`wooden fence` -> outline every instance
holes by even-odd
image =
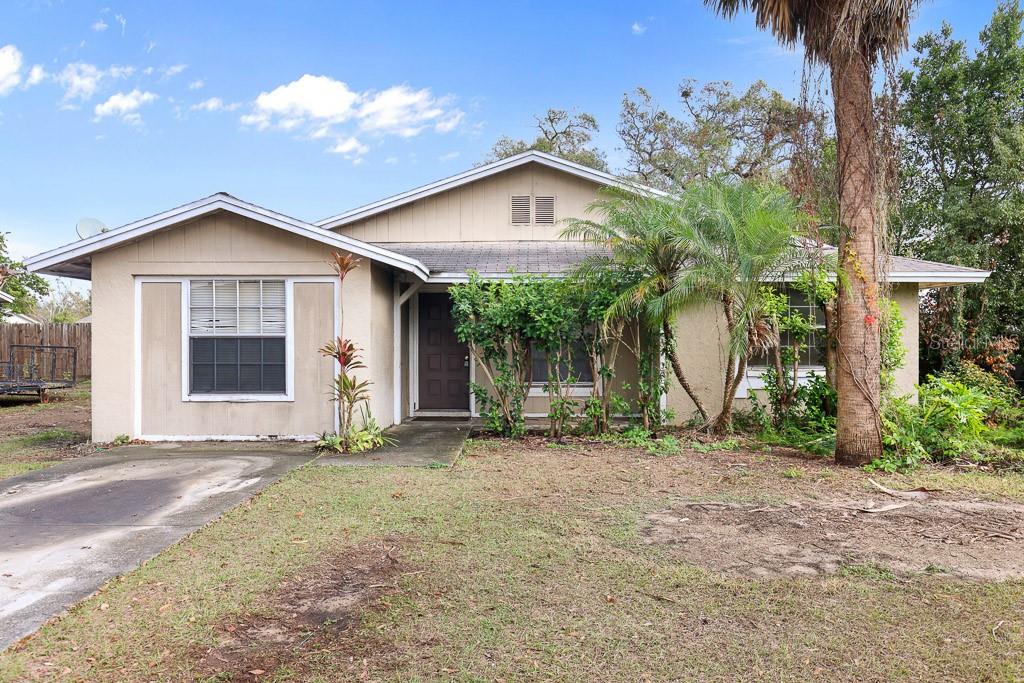
[[[87,323],[61,324],[52,323],[40,324],[0,323],[0,360],[7,360],[11,344],[71,346],[77,348],[77,368],[76,379],[80,380],[91,377],[91,325]]]

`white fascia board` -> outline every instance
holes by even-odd
[[[418,200],[426,197],[458,187],[528,163],[536,163],[602,184],[640,193],[663,197],[668,197],[669,193],[650,187],[630,182],[616,176],[538,151],[527,151],[423,186],[376,201],[316,222],[317,227],[332,229]]]
[[[983,283],[990,275],[991,271],[976,271],[954,272],[945,271],[927,272],[891,272],[886,280],[891,283],[913,283],[951,285],[978,283]],[[483,280],[498,280],[509,279],[519,276],[531,276],[553,278],[564,278],[566,273],[542,273],[502,272],[500,273],[478,273]],[[432,275],[425,281],[429,283],[457,283],[466,282],[470,279],[468,273],[458,272],[440,272]],[[791,282],[798,279],[798,274],[788,274],[781,277],[783,282]],[[769,278],[764,282],[775,282],[777,278]],[[832,275],[831,280],[836,280]]]
[[[894,272],[888,276],[888,282],[935,284],[945,284],[952,285],[961,284],[984,283],[993,271],[968,270],[966,271],[936,271],[928,272],[916,271]]]
[[[0,302],[9,303],[14,301],[14,297],[6,292],[0,290]]]
[[[411,273],[424,280],[430,275],[426,267],[416,259],[336,233],[325,230],[318,227],[248,203],[225,194],[218,194],[120,227],[34,256],[25,261],[26,267],[34,273],[117,245],[159,230],[221,210],[227,211],[332,246],[387,264]]]

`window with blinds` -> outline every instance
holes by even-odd
[[[513,195],[511,198],[511,221],[513,225],[529,225],[531,222],[531,195],[519,196]]]
[[[190,323],[190,394],[239,393],[285,394],[286,286],[284,280],[255,280],[212,279],[190,281],[189,319]]]

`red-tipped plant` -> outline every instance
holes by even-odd
[[[338,437],[343,452],[349,452],[354,428],[353,421],[356,409],[360,404],[368,402],[370,397],[369,387],[372,383],[367,380],[359,380],[351,372],[366,368],[360,357],[360,350],[353,341],[340,335],[335,339],[330,341],[318,350],[322,356],[333,358],[338,364],[338,370],[331,387],[331,400],[337,403],[338,419]],[[339,288],[343,288],[345,277],[359,265],[360,260],[347,253],[334,252],[329,263],[339,278]],[[343,330],[343,310],[338,310],[337,314],[340,320],[339,331]]]

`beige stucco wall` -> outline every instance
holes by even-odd
[[[370,408],[373,415],[381,425],[388,426],[394,422],[394,306],[394,296],[392,276],[390,270],[375,264],[367,264],[370,274],[370,309],[371,322],[369,347],[364,349],[370,379],[372,382]]]
[[[295,283],[295,402],[290,405],[271,403],[190,404],[186,409],[173,403],[180,402],[180,317],[173,319],[181,304],[170,291],[177,285],[147,289],[141,302],[143,342],[142,432],[135,431],[135,276],[332,276],[329,247],[227,212],[216,213],[95,255],[92,263],[93,332],[93,439],[106,442],[118,435],[281,434],[311,434],[334,425],[325,421],[329,373],[325,382],[320,359],[309,354],[333,336],[333,295],[325,301],[323,291],[334,285]],[[364,349],[367,368],[374,368],[373,413],[384,426],[392,422],[391,340],[385,344],[373,338],[374,322],[383,326],[377,337],[389,334],[391,319],[389,273],[375,273],[366,259],[346,280],[340,304],[344,312],[344,334]],[[168,378],[166,384],[146,381],[147,375],[160,372]],[[162,411],[166,419],[156,416],[152,411]],[[215,423],[216,431],[205,432]],[[171,381],[177,366],[177,380]],[[219,417],[213,424],[209,415]]]
[[[556,222],[566,217],[584,217],[587,205],[597,197],[598,184],[537,164],[531,163],[412,203],[339,228],[340,232],[368,242],[533,240],[556,240],[563,227]],[[511,225],[510,199],[512,195],[555,195],[556,225]]]
[[[680,360],[688,380],[709,411],[716,411],[721,405],[726,364],[728,336],[724,318],[718,305],[705,304],[692,306],[681,315],[675,327]],[[900,284],[893,287],[891,295],[896,301],[905,322],[903,338],[907,353],[903,367],[896,372],[896,393],[913,395],[918,379],[918,337],[919,306],[917,284]],[[695,414],[695,406],[672,374],[669,379],[667,406],[675,413],[675,423],[684,423]],[[736,408],[747,408],[748,402],[744,399],[737,399]]]

